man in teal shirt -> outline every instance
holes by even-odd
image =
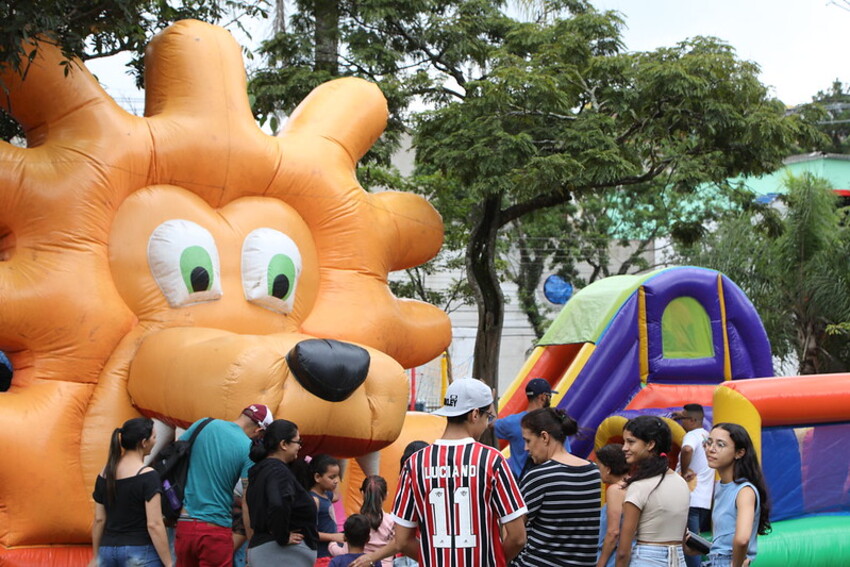
[[[192,447],[184,498],[184,506],[177,524],[175,540],[175,550],[178,566],[221,567],[232,567],[233,548],[231,508],[235,484],[241,479],[244,484],[247,480],[248,470],[253,464],[249,458],[252,439],[258,438],[273,419],[270,409],[263,404],[253,404],[243,410],[235,421],[211,420],[197,436]],[[187,440],[203,420],[198,420],[180,438]]]

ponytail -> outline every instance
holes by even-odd
[[[121,428],[115,428],[110,439],[108,458],[104,471],[104,475],[106,482],[106,487],[107,501],[110,505],[114,504],[115,496],[115,491],[116,473],[117,465],[122,453],[120,436],[123,432]]]
[[[386,481],[383,477],[376,475],[370,475],[365,478],[360,489],[363,495],[363,502],[360,509],[360,514],[364,515],[369,521],[370,526],[372,530],[377,530],[380,526],[383,520],[383,504],[387,494],[387,485]]]
[[[544,430],[548,433],[550,437],[563,444],[568,437],[575,435],[578,431],[578,425],[576,421],[563,410],[555,408],[541,408],[528,413],[521,419],[521,427],[527,429],[539,437]]]
[[[149,418],[140,417],[127,420],[121,428],[116,428],[111,435],[107,462],[103,472],[106,481],[107,503],[111,505],[114,503],[117,466],[124,451],[134,450],[139,448],[143,440],[150,439],[153,433],[153,421]]]

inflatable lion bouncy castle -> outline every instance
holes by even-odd
[[[146,58],[146,116],[138,118],[123,111],[80,64],[65,77],[61,54],[42,45],[24,79],[8,71],[1,77],[10,91],[3,106],[26,130],[27,149],[2,143],[0,178],[0,348],[8,359],[13,378],[0,386],[0,564],[60,564],[62,553],[82,555],[90,536],[93,483],[105,463],[110,433],[125,420],[142,414],[181,428],[204,416],[233,420],[247,403],[260,402],[299,425],[306,452],[326,452],[345,457],[361,456],[388,446],[399,434],[409,396],[404,369],[435,358],[450,342],[449,318],[434,306],[393,297],[387,286],[387,273],[421,264],[436,255],[442,243],[442,220],[433,208],[419,196],[396,192],[366,193],[355,178],[355,165],[383,131],[387,117],[386,101],[376,86],[358,79],[337,79],[318,88],[296,109],[278,138],[263,133],[252,118],[246,93],[246,78],[239,47],[226,30],[194,21],[175,23],[151,42]]]

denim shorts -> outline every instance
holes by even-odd
[[[152,544],[140,546],[100,546],[98,550],[98,567],[162,567],[162,563],[156,550]]]
[[[680,545],[667,546],[663,545],[652,545],[638,544],[633,547],[630,564],[630,567],[685,567],[685,561],[682,546]]]
[[[708,561],[704,565],[712,567],[731,567],[732,561],[732,556],[730,555],[710,554]]]

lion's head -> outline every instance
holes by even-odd
[[[367,194],[356,181],[355,165],[385,128],[386,102],[376,86],[358,79],[341,79],[319,87],[299,106],[278,138],[263,134],[251,117],[240,50],[226,30],[198,22],[180,22],[153,40],[146,61],[146,117],[131,116],[113,102],[83,67],[64,77],[58,52],[42,50],[24,80],[6,73],[10,94],[6,107],[27,131],[28,148],[0,147],[0,346],[15,367],[11,387],[0,395],[0,541],[5,545],[87,542],[91,487],[104,462],[110,432],[124,420],[140,413],[183,426],[206,415],[233,420],[248,403],[261,402],[299,425],[306,449],[353,457],[381,448],[396,439],[409,395],[403,368],[427,362],[448,345],[451,330],[446,315],[430,305],[394,298],[387,287],[387,273],[427,262],[442,245],[442,225],[438,214],[419,196],[393,192]]]

